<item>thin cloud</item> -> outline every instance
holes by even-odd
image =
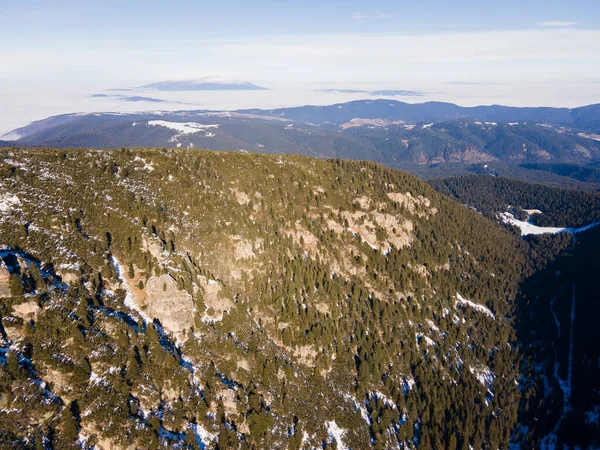
[[[389,17],[389,15],[385,13],[377,11],[375,12],[368,13],[362,12],[357,12],[353,13],[352,18],[354,20],[375,19],[383,19]]]
[[[578,24],[578,22],[572,21],[548,21],[544,22],[538,23],[538,26],[548,28],[564,28],[573,26],[577,24]]]

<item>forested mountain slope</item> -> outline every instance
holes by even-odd
[[[581,227],[600,220],[600,193],[553,187],[502,177],[495,177],[487,175],[473,175],[432,180],[428,181],[435,189],[444,194],[454,198],[466,205],[474,208],[488,217],[493,218],[498,214],[509,210],[513,210],[517,218],[528,219],[533,223],[540,226],[567,227]]]
[[[525,242],[484,217],[443,196],[410,175],[364,162],[187,150],[90,150],[0,149],[0,312],[2,319],[0,353],[0,442],[5,446],[24,448],[249,448],[505,448],[514,429],[522,396],[529,395],[510,314],[524,273],[528,273]]]

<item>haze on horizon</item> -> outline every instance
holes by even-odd
[[[588,0],[577,2],[578,7],[559,1],[510,1],[488,4],[467,0],[454,2],[358,1],[252,2],[230,1],[206,3],[183,0],[170,4],[155,1],[91,2],[33,0],[0,5],[3,34],[0,51],[0,135],[35,120],[62,113],[102,111],[135,111],[161,109],[233,109],[254,107],[267,108],[308,104],[325,104],[374,97],[368,93],[325,92],[332,89],[374,90],[383,89],[418,91],[424,95],[389,97],[406,102],[447,101],[463,105],[498,104],[521,106],[578,106],[600,102],[600,4]],[[150,92],[136,89],[134,95],[156,98],[165,102],[126,102],[114,97],[90,97],[117,88],[133,88],[158,81],[202,78],[215,76],[254,83],[271,89],[267,91]]]

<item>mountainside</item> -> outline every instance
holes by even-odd
[[[335,157],[370,160],[396,168],[418,165],[457,163],[487,163],[497,161],[515,164],[547,164],[565,163],[582,165],[600,161],[600,141],[582,136],[572,128],[551,126],[547,124],[514,122],[504,123],[472,121],[460,119],[436,123],[411,124],[383,119],[352,119],[336,129],[320,127],[307,123],[298,123],[286,118],[251,113],[194,111],[171,112],[78,114],[53,117],[14,131],[20,138],[15,144],[21,146],[114,148],[123,147],[190,147],[270,153],[289,153],[326,158]]]
[[[520,281],[527,270],[526,243],[493,222],[447,198],[410,175],[365,162],[324,161],[294,156],[249,155],[189,150],[82,150],[2,149],[0,171],[1,300],[0,441],[5,446],[32,448],[37,446],[116,448],[370,448],[506,448],[513,433],[522,397],[531,395],[522,377],[519,349],[511,317]]]
[[[515,217],[528,220],[535,225],[546,227],[580,227],[600,221],[600,193],[563,189],[501,177],[494,177],[487,175],[455,177],[428,181],[436,190],[466,205],[474,208],[488,217],[493,219],[500,213],[506,212],[510,209],[514,211]]]

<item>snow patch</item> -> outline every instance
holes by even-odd
[[[556,234],[565,232],[574,234],[582,232],[600,224],[600,222],[594,222],[588,225],[579,228],[559,227],[542,227],[523,221],[514,218],[513,214],[506,212],[499,215],[502,221],[518,227],[521,231],[521,236],[546,234],[547,233]]]
[[[495,378],[495,376],[491,370],[486,365],[480,365],[475,367],[471,366],[469,367],[469,371],[475,376],[480,383],[487,387],[491,386]]]
[[[218,435],[215,433],[211,433],[206,430],[203,426],[196,424],[190,424],[190,428],[193,432],[197,443],[201,449],[205,449],[209,444],[217,439]]]
[[[343,440],[344,434],[345,436],[346,431],[338,426],[335,421],[325,422],[325,424],[331,438],[336,441],[337,447],[340,449],[348,449],[348,447],[344,444]]]
[[[8,212],[12,210],[21,205],[21,201],[16,195],[2,194],[0,197],[0,212]]]
[[[593,411],[587,411],[584,416],[585,416],[585,422],[588,424],[597,424],[600,420],[600,407],[596,406]]]
[[[489,316],[493,319],[495,320],[495,316],[493,312],[488,308],[486,306],[473,302],[470,300],[466,299],[463,297],[458,293],[457,294],[457,303],[468,305],[477,310]]]
[[[153,167],[152,163],[147,163],[145,159],[138,156],[137,155],[134,159],[134,161],[139,161],[143,163],[145,165],[140,169],[146,170],[150,172],[154,171],[154,167]]]

